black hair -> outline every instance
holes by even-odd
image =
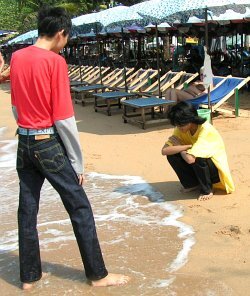
[[[71,18],[70,17],[64,8],[59,7],[55,7],[43,6],[38,13],[38,36],[54,37],[56,33],[61,31],[64,30],[63,34],[64,36],[69,35],[71,30],[72,26]]]
[[[193,105],[184,101],[182,101],[172,106],[169,111],[167,115],[167,117],[170,121],[171,125],[176,126],[183,126],[189,123],[192,123],[200,125],[204,123],[206,119],[199,116],[198,115],[197,111]]]

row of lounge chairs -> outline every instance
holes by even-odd
[[[106,66],[102,68],[89,66],[69,66],[69,77],[71,81],[71,87],[73,98],[76,103],[80,102],[84,105],[86,97],[90,95],[94,97],[94,108],[96,112],[101,109],[107,111],[107,115],[111,115],[111,109],[115,106],[121,107],[123,104],[123,116],[124,122],[131,121],[139,122],[144,129],[149,121],[165,121],[163,109],[168,105],[176,103],[161,97],[168,88],[173,87],[178,89],[182,89],[199,75],[198,73],[193,74],[184,72],[174,72],[170,71],[160,77],[160,88],[157,79],[158,71],[151,69],[142,69],[126,68],[127,84],[125,88],[124,69],[118,69],[112,70]],[[239,108],[237,100],[238,96],[238,90],[249,82],[250,78],[214,77],[213,81],[214,87],[210,94],[210,99],[212,106],[212,111],[220,111],[228,113],[229,111],[221,108],[222,104],[236,92],[236,98],[235,109],[233,113],[237,116],[239,112]],[[208,108],[208,95],[206,94],[189,101],[197,107]],[[158,118],[159,116],[164,118]]]

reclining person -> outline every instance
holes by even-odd
[[[199,82],[198,80],[190,84],[186,89],[181,90],[174,88],[168,88],[165,94],[165,99],[168,100],[172,100],[177,102],[184,101],[191,99],[193,99],[207,92],[207,90],[204,85],[202,81],[203,75],[203,66],[200,70],[200,78]]]

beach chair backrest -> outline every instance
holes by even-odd
[[[141,68],[139,69],[133,73],[129,73],[131,74],[127,77],[127,85],[130,86],[134,81],[135,80],[141,75],[141,72],[142,74],[144,70],[145,72],[145,70]],[[123,87],[125,85],[125,81],[123,81],[119,87]]]
[[[213,86],[216,86],[225,79],[225,77],[215,76],[213,78]]]
[[[149,70],[150,69],[144,70],[146,69],[140,69],[137,74],[136,76],[130,84],[130,87],[132,87],[138,84],[138,82],[139,84],[141,80],[144,79],[147,74]]]
[[[178,89],[182,89],[183,88],[185,83],[187,84],[189,83],[199,75],[198,71],[197,73],[188,73],[184,72],[180,79],[176,88]]]
[[[115,86],[119,88],[123,82],[125,85],[125,79],[124,70],[123,68],[121,75],[118,76],[118,78],[117,76],[115,80],[111,81],[108,85],[111,87],[115,87]],[[134,70],[134,68],[126,68],[126,77],[130,77],[129,76]]]
[[[157,75],[158,71],[156,70],[151,69],[147,69],[140,77],[141,78],[137,80],[136,83],[131,84],[129,88],[130,90],[137,91],[148,83],[148,80],[153,78],[153,77]]]
[[[221,84],[213,89],[210,93],[210,100],[211,104],[215,104],[226,97],[227,96],[232,93],[233,95],[234,90],[243,82],[246,80],[243,78],[230,77],[223,80],[219,82],[218,83],[219,79],[217,81],[217,86],[220,82]],[[208,94],[203,94],[205,95],[200,96],[197,98],[189,100],[188,101],[197,107],[201,104],[208,104]]]

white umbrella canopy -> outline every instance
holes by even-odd
[[[72,22],[74,26],[79,26],[83,27],[90,24],[95,26],[97,32],[97,26],[99,23],[103,27],[108,29],[117,26],[121,26],[122,38],[124,33],[123,27],[127,26],[139,21],[142,23],[144,18],[134,11],[132,11],[127,7],[122,5],[107,9],[93,14],[87,15],[73,19]],[[125,62],[125,58],[123,53],[124,61],[124,70],[125,84],[125,88],[127,91],[126,77]],[[101,65],[100,68],[100,76],[102,77],[101,72]],[[122,42],[123,48],[124,53],[124,42]]]
[[[142,23],[143,21],[143,17],[136,12],[131,10],[130,9],[130,8],[126,6],[121,5],[115,7],[98,12],[80,16],[73,19],[72,20],[72,24],[77,27],[79,26],[83,27],[89,25],[99,24],[103,27],[107,27],[109,28],[119,26],[124,27],[126,26],[134,24],[132,23],[138,22]]]
[[[37,30],[33,30],[28,32],[27,32],[18,36],[11,40],[9,40],[7,44],[11,45],[12,44],[28,42],[33,42],[38,36],[38,32]]]
[[[97,13],[97,20],[105,27],[116,26],[118,25],[122,27],[128,26],[133,24],[134,23],[138,22],[142,23],[143,21],[143,17],[138,14],[137,12],[133,11],[131,11],[129,7],[120,5],[122,6],[119,6],[104,10]]]
[[[72,22],[73,26],[81,26],[87,24],[93,24],[97,22],[97,13],[90,13],[92,14],[87,14],[76,17],[72,19]]]
[[[246,12],[246,7],[250,7],[250,0],[190,0],[150,0],[152,1],[147,1],[134,5],[130,7],[131,10],[136,12],[141,15],[149,21],[154,23],[157,19],[157,23],[164,22],[173,22],[177,20],[185,24],[191,16],[200,15],[202,14],[205,8],[207,8],[215,15],[219,15],[226,12],[226,10],[230,9],[241,14]]]
[[[229,21],[238,20],[246,20],[250,18],[250,7],[247,7],[245,13],[236,12],[231,9],[226,10],[226,12],[219,15],[215,15],[211,12],[208,13],[208,20],[215,21],[226,21],[231,20]]]

